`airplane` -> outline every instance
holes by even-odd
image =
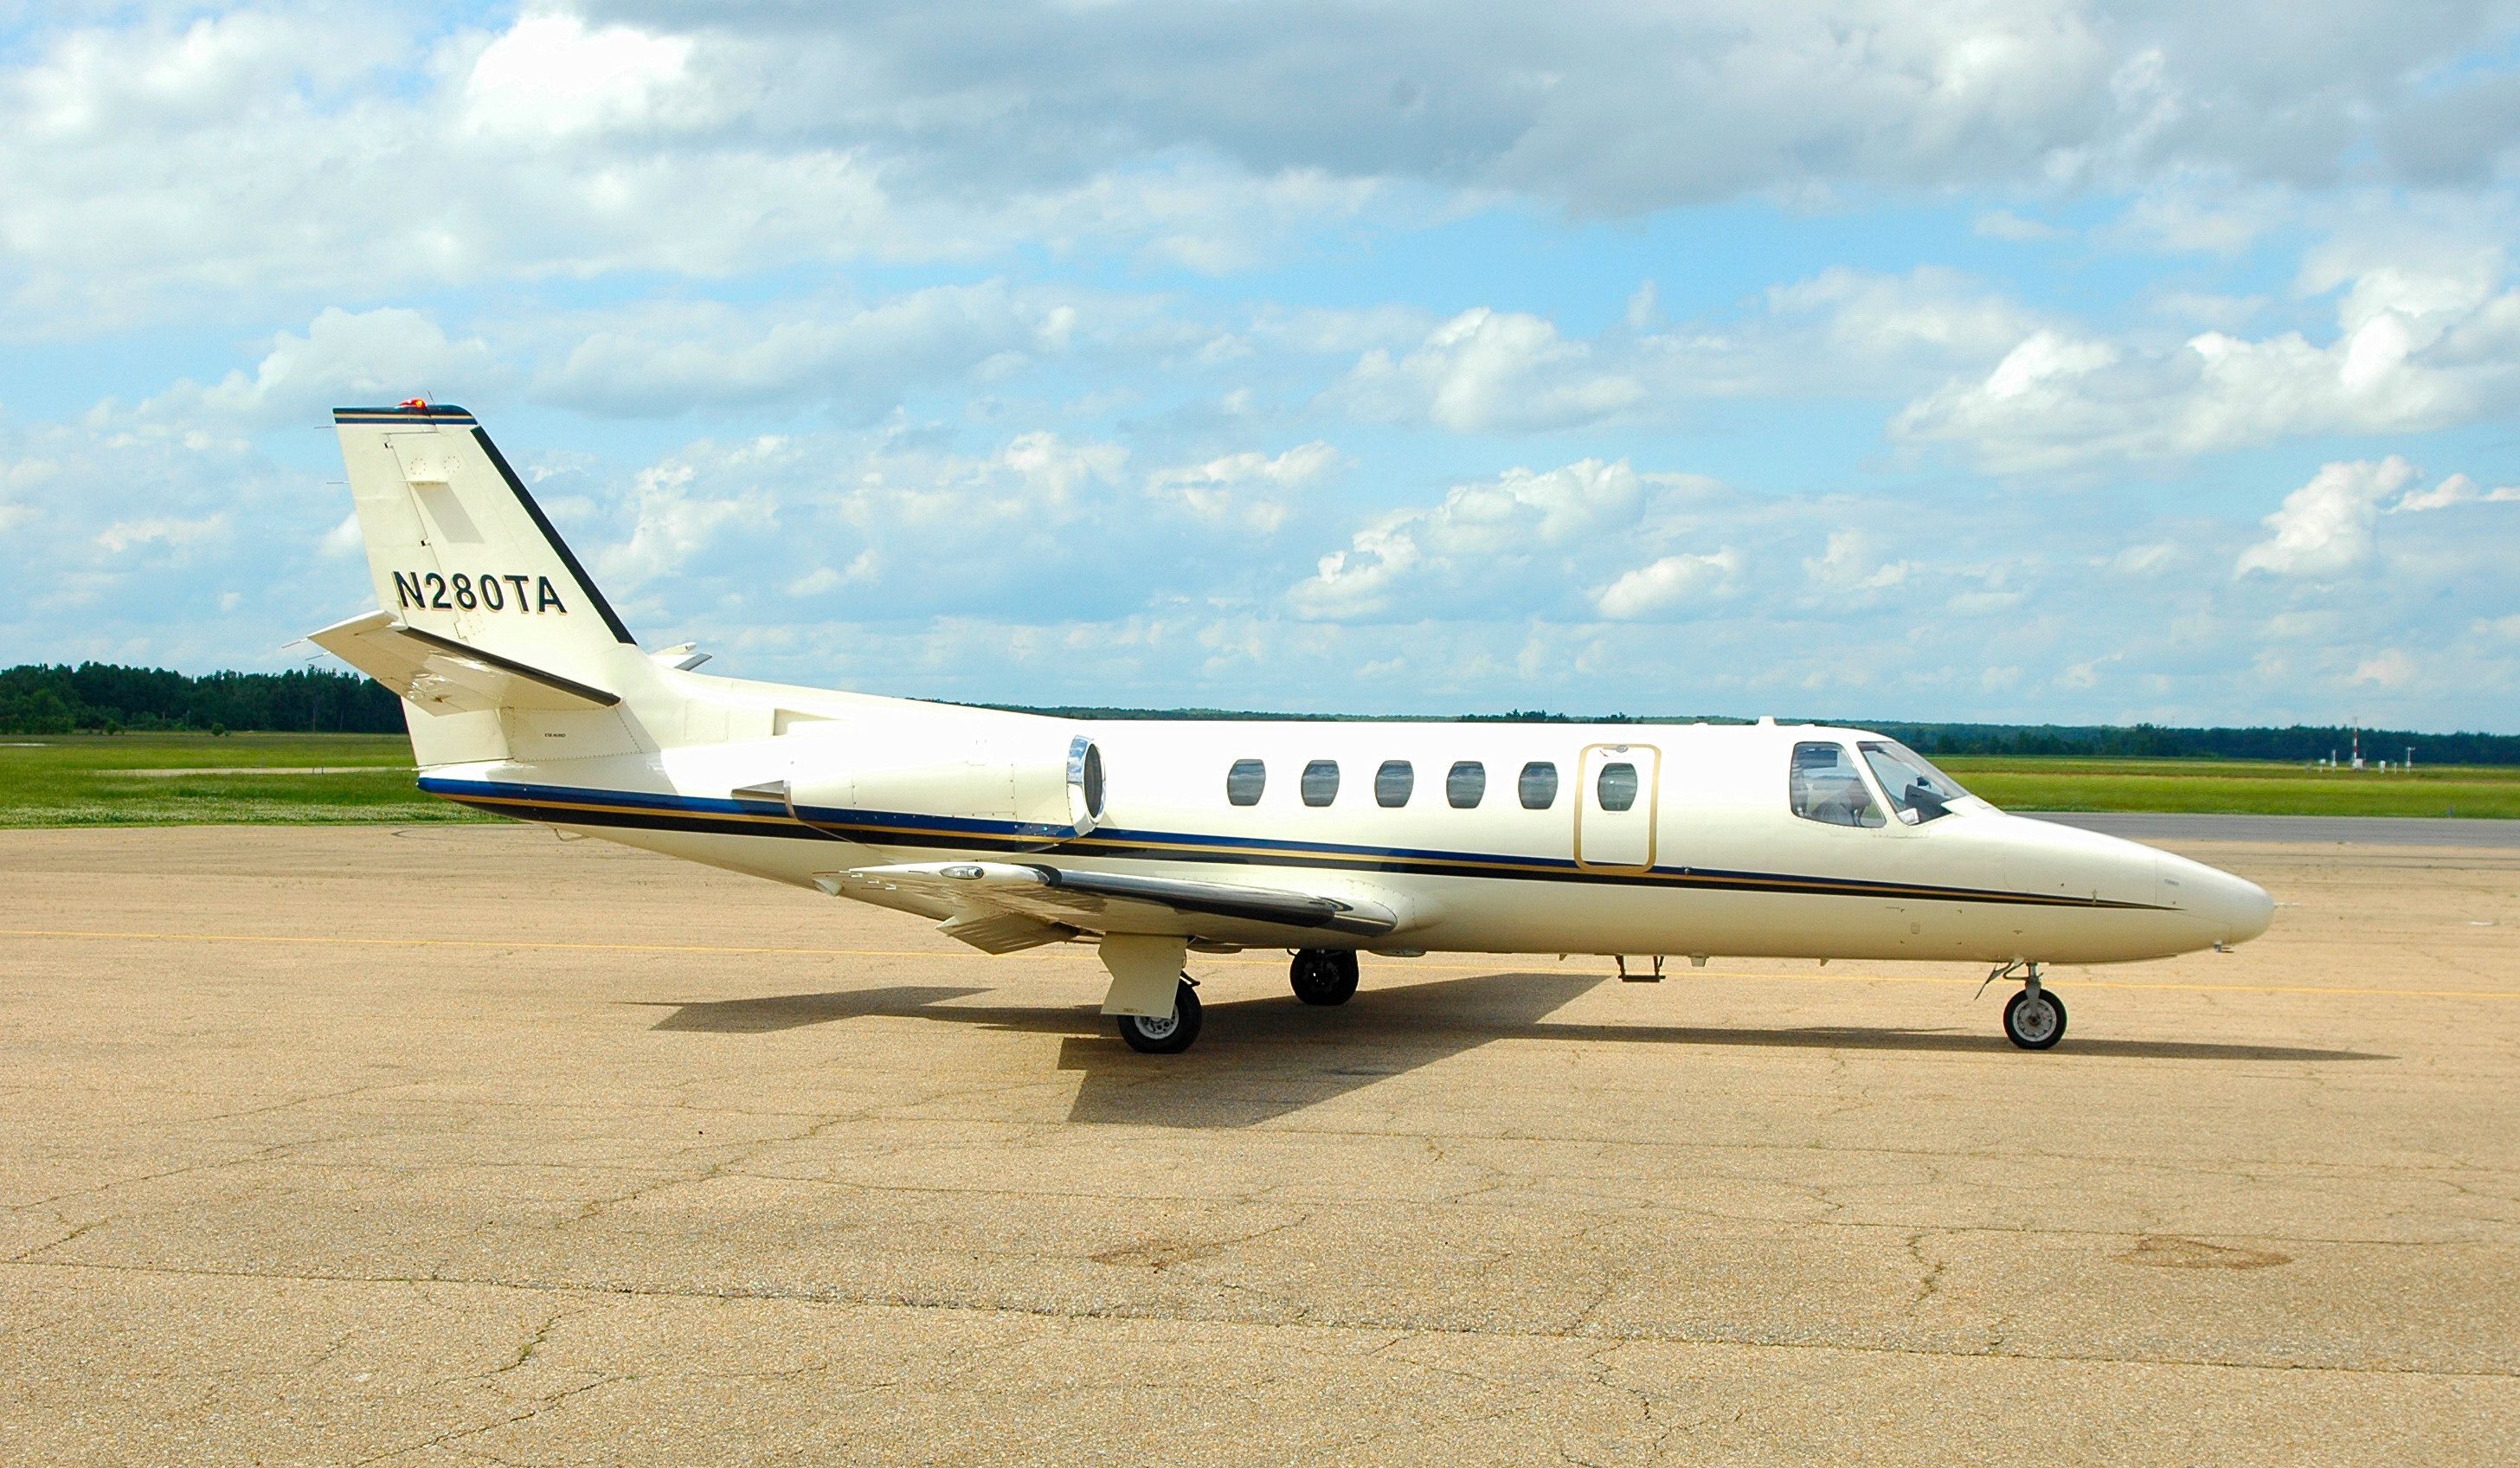
[[[641,647],[472,412],[420,400],[334,413],[379,606],[310,636],[312,641],[402,696],[422,790],[461,804],[912,914],[986,953],[1090,941],[1110,976],[1102,1010],[1134,1050],[1168,1055],[1189,1049],[1203,1019],[1189,955],[1282,947],[1303,1003],[1338,1006],[1358,991],[1361,954],[1552,953],[1611,957],[1623,978],[1655,980],[1674,956],[1972,961],[2022,985],[2002,1008],[2003,1033],[2023,1050],[2054,1047],[2068,1019],[2045,967],[2141,960],[2237,944],[2268,929],[2272,901],[2252,882],[2133,842],[2000,811],[1896,740],[1864,729],[1815,725],[1073,719],[698,673],[704,652]]]

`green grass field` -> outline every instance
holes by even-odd
[[[415,787],[409,741],[401,735],[203,734],[150,733],[108,736],[0,736],[0,828],[112,825],[411,822],[489,819],[421,793]]]
[[[418,793],[402,735],[130,734],[117,736],[0,737],[0,828],[104,825],[436,822],[491,819]],[[2447,767],[2401,773],[2319,771],[2284,764],[2179,760],[1952,757],[1944,765],[1974,792],[2008,809],[2520,818],[2520,767]]]
[[[2409,773],[2316,769],[2281,763],[2166,759],[2106,759],[1955,757],[1938,762],[1974,793],[2009,810],[2110,811],[2520,818],[2520,766],[2419,766]]]

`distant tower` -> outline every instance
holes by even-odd
[[[2352,744],[2351,768],[2358,771],[2365,768],[2364,759],[2360,754],[2359,739],[2359,724],[2353,729]]]

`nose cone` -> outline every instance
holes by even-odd
[[[2210,942],[2238,943],[2264,934],[2270,926],[2274,905],[2270,895],[2254,883],[2201,863],[2165,853],[2161,858],[2162,895],[2165,902],[2196,918]]]

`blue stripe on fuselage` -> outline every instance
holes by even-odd
[[[1059,844],[1075,854],[1113,858],[1263,864],[1271,855],[1310,867],[1426,875],[1565,881],[2073,907],[2150,908],[2153,904],[1862,879],[1684,867],[1606,868],[1552,856],[1381,847],[1188,832],[1152,832],[1103,826],[1079,839],[1063,829],[1003,820],[805,806],[791,814],[783,803],[518,783],[471,781],[423,776],[423,791],[459,802],[490,804],[504,814],[561,824],[632,826],[760,837],[963,849],[997,846],[1024,854]]]

